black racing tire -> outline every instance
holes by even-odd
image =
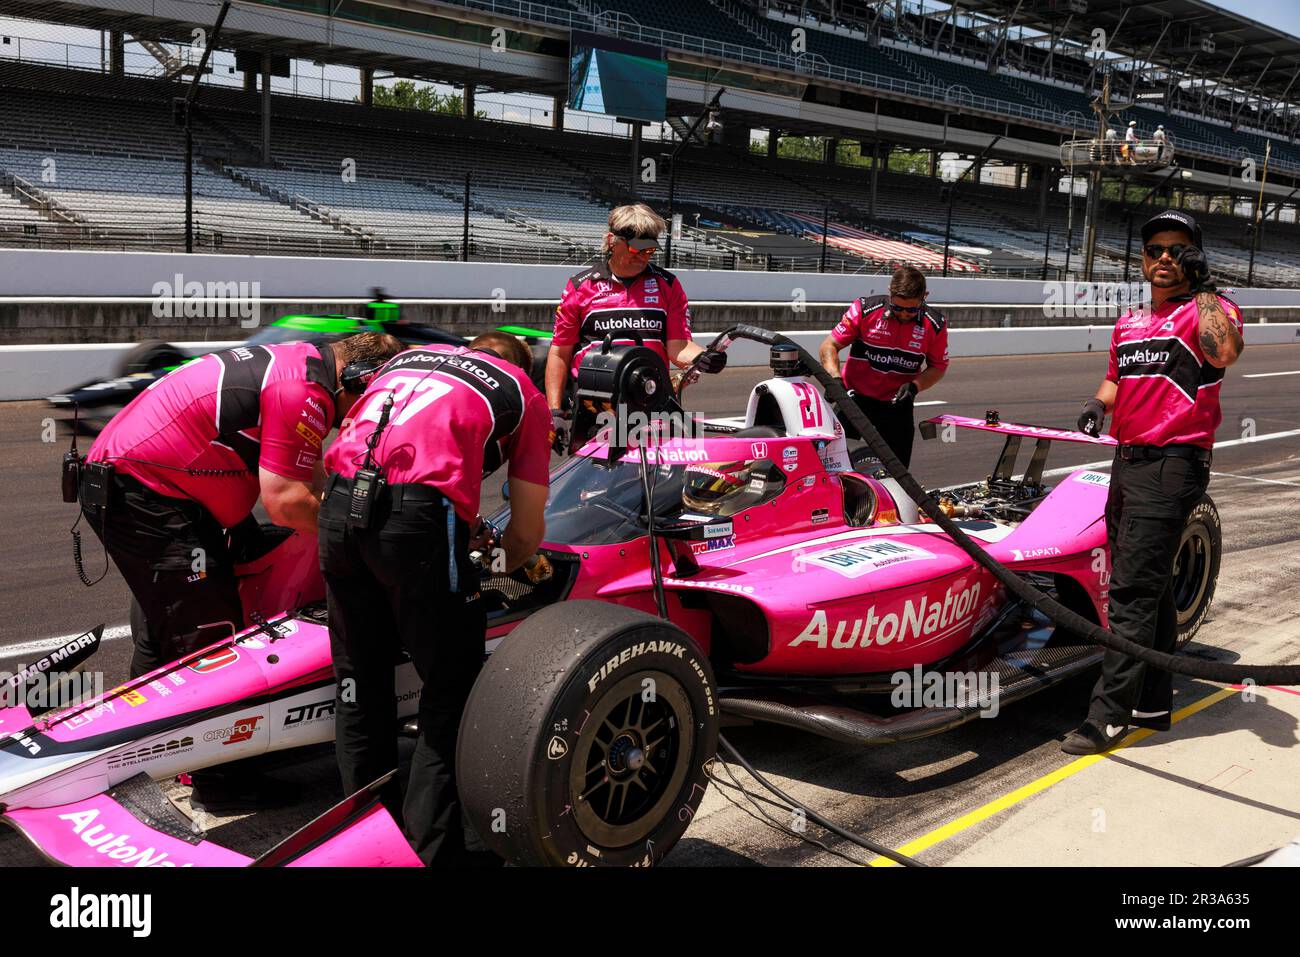
[[[161,341],[151,340],[140,342],[119,359],[116,368],[116,375],[123,376],[155,371],[165,368],[182,364],[188,357],[177,346]]]
[[[1198,501],[1185,522],[1174,564],[1174,593],[1178,616],[1178,643],[1180,647],[1192,639],[1207,617],[1214,595],[1222,557],[1222,531],[1219,513],[1212,499],[1207,494]]]
[[[506,860],[520,865],[649,866],[661,860],[687,829],[707,788],[705,765],[715,754],[720,714],[711,664],[684,630],[643,612],[602,601],[567,601],[538,611],[509,635],[489,658],[476,682],[462,720],[457,751],[457,781],[465,816],[488,846]]]

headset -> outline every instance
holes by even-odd
[[[391,357],[382,358],[374,357],[351,361],[345,365],[339,377],[340,389],[355,395],[361,395],[378,373]]]

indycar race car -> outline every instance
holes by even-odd
[[[75,427],[80,434],[96,435],[111,417],[157,380],[179,366],[200,357],[203,353],[191,354],[174,344],[158,341],[145,341],[136,345],[118,360],[111,376],[82,383],[46,399],[56,409],[77,408]],[[469,342],[467,338],[445,330],[409,322],[400,318],[400,305],[383,299],[382,291],[375,289],[375,300],[366,304],[363,316],[287,314],[249,336],[245,341],[248,345],[264,345],[290,341],[327,341],[362,332],[373,331],[392,334],[408,346],[435,344],[462,346]],[[551,332],[507,325],[499,329],[522,337],[533,351],[533,383],[541,389]]]
[[[465,815],[486,844],[507,859],[532,865],[647,865],[659,862],[686,830],[703,796],[722,718],[783,724],[852,745],[883,745],[935,734],[994,711],[1011,721],[1006,705],[1096,665],[1101,648],[1052,624],[922,514],[896,479],[850,453],[836,410],[801,367],[793,346],[772,347],[773,376],[752,389],[742,427],[702,424],[681,412],[663,362],[643,346],[607,344],[585,358],[575,395],[574,452],[552,473],[544,554],[553,571],[543,579],[486,572],[481,588],[489,610],[488,657],[462,721],[457,764]],[[247,595],[254,627],[77,707],[43,714],[16,703],[0,713],[0,806],[3,818],[55,862],[112,866],[247,864],[250,858],[213,843],[164,798],[155,782],[222,762],[331,740],[335,694],[325,610],[312,583],[261,580]],[[923,424],[923,436],[964,428],[1001,437],[1003,449],[987,479],[936,491],[939,506],[986,554],[1090,622],[1106,625],[1109,566],[1103,517],[1109,476],[1083,467],[1048,485],[1043,468],[1053,441],[1113,446],[1111,438],[999,421],[992,412],[984,420],[944,414]],[[326,846],[328,860],[409,863],[386,812],[363,791],[276,850],[275,862],[315,862],[303,848]],[[1194,510],[1183,533],[1174,582],[1181,640],[1196,633],[1213,599],[1221,547],[1217,511],[1208,496]],[[15,681],[84,661],[96,643],[91,634],[37,662]],[[410,662],[396,662],[395,687],[402,719],[416,713],[417,682]],[[307,547],[295,534],[255,561],[273,563]],[[1022,474],[1014,466],[1022,446],[1034,444]],[[626,420],[648,421],[639,434],[623,434]],[[294,578],[318,574],[305,563]],[[736,329],[714,343],[726,349]]]

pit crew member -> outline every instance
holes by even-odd
[[[1143,270],[1152,290],[1152,308],[1127,311],[1114,326],[1107,374],[1095,396],[1086,403],[1077,423],[1080,430],[1096,436],[1107,411],[1112,412],[1111,433],[1119,442],[1113,462],[1106,518],[1112,568],[1109,589],[1109,627],[1115,634],[1157,651],[1174,652],[1178,638],[1173,590],[1173,566],[1186,518],[1208,488],[1215,432],[1222,419],[1219,395],[1226,368],[1236,362],[1244,348],[1240,310],[1210,284],[1200,228],[1189,214],[1172,208],[1154,216],[1143,225]],[[1086,721],[1066,738],[1061,749],[1070,754],[1100,753],[1115,744],[1131,725],[1167,731],[1172,703],[1171,673],[1149,667],[1125,654],[1107,650]]]
[[[906,265],[892,273],[888,296],[862,297],[851,303],[841,320],[820,345],[820,361],[831,375],[841,376],[839,352],[847,346],[851,350],[843,372],[843,381],[856,403],[905,466],[910,464],[915,429],[912,411],[916,394],[940,382],[949,364],[946,320],[942,312],[924,302],[927,292],[924,274]]]
[[[461,716],[484,656],[486,620],[479,592],[479,573],[470,558],[472,522],[477,525],[481,480],[507,461],[511,518],[502,536],[504,571],[548,567],[534,556],[544,534],[544,511],[549,485],[550,420],[545,400],[529,379],[531,352],[515,337],[495,331],[475,338],[468,347],[433,345],[410,349],[383,367],[325,457],[330,478],[320,516],[320,561],[326,584],[332,654],[339,691],[336,702],[336,752],[345,793],[352,793],[398,766],[394,664],[399,646],[410,655],[420,679],[419,732],[404,803],[387,794],[384,801],[401,817],[413,849],[428,866],[467,863],[455,777],[455,749]],[[363,498],[370,512],[358,518]]]
[[[146,617],[145,633],[136,635],[130,674],[135,678],[240,629],[245,625],[225,532],[245,521],[260,498],[272,523],[314,535],[324,475],[320,463],[324,438],[346,414],[364,387],[364,380],[343,374],[348,367],[364,377],[404,347],[394,336],[367,332],[324,345],[300,342],[242,347],[215,353],[179,367],[132,400],[101,432],[88,453],[80,497],[82,513],[126,581]]]
[[[692,340],[690,305],[677,276],[651,262],[667,223],[644,203],[615,207],[609,214],[603,258],[569,279],[555,315],[554,336],[547,360],[545,388],[559,443],[564,444],[568,433],[570,393],[584,354],[612,334],[614,344],[641,341],[668,362],[683,368],[705,352],[700,361],[702,372],[719,373],[726,365],[726,353],[706,351]]]

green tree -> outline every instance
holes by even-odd
[[[795,137],[787,136],[780,140],[778,146],[778,157],[785,159],[790,159],[811,162],[822,162],[825,156],[826,146],[826,137]]]
[[[376,85],[373,91],[373,103],[378,106],[418,110],[460,116],[464,114],[464,98],[458,93],[440,94],[431,87],[418,85],[410,80],[399,80],[390,86]],[[476,110],[476,117],[482,118],[487,115],[485,110]]]
[[[837,144],[836,163],[841,166],[852,167],[871,167],[872,158],[869,151],[864,151],[860,142],[842,140]]]
[[[889,171],[904,174],[922,176],[928,176],[930,167],[930,155],[928,151],[909,152],[895,149],[890,152],[888,163]]]

